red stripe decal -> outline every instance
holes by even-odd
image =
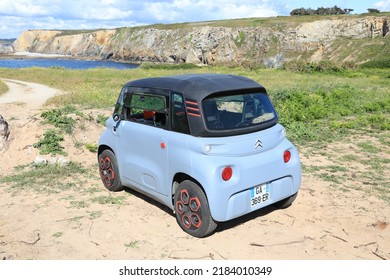
[[[186,99],[186,103],[189,104],[193,105],[198,106],[198,103],[197,102],[187,101]]]
[[[187,110],[189,110],[198,111],[199,113],[199,108],[196,108],[187,106]]]
[[[200,114],[196,114],[188,112],[188,116],[189,115],[197,117],[200,117]]]

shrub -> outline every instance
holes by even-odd
[[[33,145],[33,147],[37,148],[40,150],[40,154],[50,154],[54,156],[58,154],[61,155],[67,156],[67,154],[64,150],[64,149],[59,143],[64,140],[64,137],[57,131],[53,129],[49,129],[45,131],[43,138]]]
[[[238,35],[234,40],[235,45],[239,48],[244,44],[245,40],[245,33],[242,31],[240,31]]]
[[[8,87],[7,86],[4,82],[0,80],[0,95],[8,91]]]
[[[76,121],[68,116],[64,115],[64,112],[68,112],[61,109],[51,109],[53,110],[46,111],[42,113],[41,112],[41,117],[45,118],[47,122],[64,131],[68,134],[70,134]]]
[[[93,143],[94,144],[88,143],[86,145],[85,143],[85,148],[91,152],[94,153],[96,153],[98,148],[97,144]]]
[[[103,125],[104,127],[107,120],[109,117],[105,115],[99,114],[97,117],[97,123]]]
[[[361,68],[371,68],[386,69],[390,68],[390,59],[383,59],[381,60],[375,60],[369,61],[360,65]]]
[[[352,62],[347,62],[340,64],[332,61],[326,60],[321,61],[317,63],[309,62],[300,60],[296,61],[290,61],[283,64],[283,69],[295,72],[314,73],[318,73],[339,74],[344,72],[349,69],[356,69],[356,64]]]
[[[297,89],[291,90],[283,90],[275,93],[273,97],[274,104],[279,116],[279,122],[286,127],[289,136],[292,140],[301,142],[308,141],[317,141],[331,139],[337,135],[347,132],[347,129],[366,129],[389,130],[390,124],[387,113],[390,112],[390,99],[380,100],[373,100],[369,98],[363,98],[366,94],[351,87],[347,86],[337,86],[330,88],[320,88],[313,91],[301,90]]]
[[[167,70],[178,70],[193,69],[200,68],[197,65],[189,63],[164,63],[158,63],[144,62],[146,63],[142,63],[140,66],[141,69],[148,69]]]

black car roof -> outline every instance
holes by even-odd
[[[242,76],[222,74],[186,74],[184,75],[178,75],[161,77],[147,78],[131,81],[128,82],[125,86],[129,87],[150,88],[160,88],[182,93],[185,97],[200,101],[205,97],[213,93],[239,90],[246,89],[257,89],[265,93],[264,87],[250,79]]]

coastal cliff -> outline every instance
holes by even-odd
[[[339,61],[348,61],[359,63],[390,53],[390,42],[388,14],[373,16],[349,16],[297,17],[257,18],[236,20],[149,26],[90,31],[31,30],[23,32],[19,38],[12,45],[14,52],[27,52],[85,57],[96,59],[112,59],[131,62],[178,62],[200,64],[226,64],[230,65],[255,64],[266,63],[270,67],[274,67],[280,61],[299,59],[310,61],[318,61],[324,59]]]

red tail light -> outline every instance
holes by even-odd
[[[291,152],[288,150],[286,150],[283,155],[284,161],[286,163],[290,161],[291,157]]]
[[[231,179],[233,172],[232,168],[229,166],[228,166],[224,168],[222,172],[222,179],[225,181],[227,181]]]

